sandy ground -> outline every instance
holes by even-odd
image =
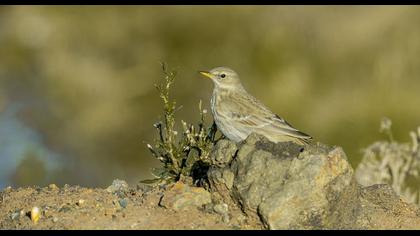
[[[166,190],[162,189],[150,189],[146,190],[140,187],[131,188],[123,193],[112,193],[104,189],[95,189],[76,186],[66,186],[59,188],[54,185],[38,189],[30,187],[17,189],[7,188],[0,192],[0,229],[261,229],[262,225],[247,222],[246,218],[231,213],[228,221],[208,207],[192,207],[178,211],[159,206],[159,200]],[[40,219],[35,223],[31,218],[31,210],[37,206],[40,210]]]

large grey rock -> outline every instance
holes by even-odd
[[[324,228],[330,225],[334,214],[331,210],[330,201],[337,198],[351,187],[353,170],[347,161],[344,153],[341,148],[332,148],[321,146],[300,152],[302,147],[291,142],[275,144],[270,142],[261,136],[251,135],[241,147],[232,165],[232,170],[236,177],[234,181],[234,190],[236,196],[246,211],[254,212],[260,215],[264,223],[271,229],[308,228]]]
[[[289,142],[276,144],[259,135],[252,134],[242,143],[237,145],[231,144],[226,139],[216,145],[211,155],[212,163],[219,163],[210,167],[208,174],[211,188],[218,201],[238,205],[249,216],[259,218],[269,229],[364,229],[381,228],[373,223],[372,217],[384,216],[389,223],[388,225],[397,225],[401,220],[394,222],[392,217],[386,217],[394,214],[382,208],[378,208],[378,204],[383,207],[395,206],[399,209],[407,206],[400,204],[400,198],[384,185],[377,188],[364,188],[355,181],[352,168],[343,150],[339,147],[330,147],[319,143],[306,147],[304,151],[301,146]],[[383,195],[374,194],[383,192]],[[224,157],[225,153],[229,157]]]
[[[320,144],[306,151],[300,146],[290,142],[274,144],[262,136],[252,134],[240,146],[237,152],[234,145],[229,145],[227,140],[223,140],[216,145],[211,157],[213,163],[217,160],[223,160],[226,153],[230,154],[237,153],[230,164],[223,163],[222,168],[214,167],[210,168],[208,175],[212,188],[220,195],[224,202],[237,202],[248,215],[259,216],[264,223],[271,229],[302,228],[327,228],[338,218],[344,218],[335,212],[337,207],[329,205],[332,201],[344,203],[336,199],[353,199],[352,197],[346,198],[339,198],[345,194],[356,194],[352,178],[353,171],[346,159],[344,152],[339,148],[331,148]]]

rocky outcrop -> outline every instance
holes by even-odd
[[[403,203],[397,195],[386,185],[363,187],[355,181],[353,171],[342,148],[326,146],[320,143],[303,148],[291,142],[274,144],[261,136],[252,133],[243,143],[237,145],[227,140],[222,140],[217,143],[211,155],[212,165],[208,173],[210,185],[215,199],[220,202],[239,206],[248,216],[258,218],[270,229],[362,229],[381,228],[381,224],[376,224],[372,218],[380,215],[391,221],[390,225],[397,227],[402,218],[406,219],[410,218],[412,225],[420,226],[419,216],[414,216],[418,210],[414,206]],[[406,208],[411,210],[401,212],[399,221],[391,211],[393,205],[397,208]],[[403,215],[410,212],[411,215]]]

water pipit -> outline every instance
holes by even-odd
[[[211,108],[215,123],[220,131],[229,139],[235,142],[240,142],[247,138],[252,133],[256,133],[264,136],[274,143],[281,142],[291,141],[301,145],[307,144],[312,138],[308,135],[298,130],[293,127],[281,117],[272,112],[263,104],[245,90],[240,81],[238,74],[231,69],[224,67],[217,67],[208,72],[206,71],[200,71],[200,73],[214,82],[214,88],[211,100]]]

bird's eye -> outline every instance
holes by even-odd
[[[220,76],[221,78],[225,78],[226,76],[226,74],[221,74]]]

